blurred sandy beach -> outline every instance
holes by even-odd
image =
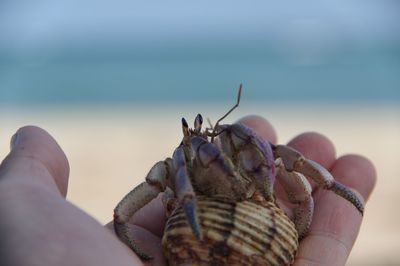
[[[68,199],[79,207],[91,214],[101,223],[106,223],[112,219],[112,212],[115,205],[129,190],[142,181],[150,168],[155,162],[171,155],[174,148],[179,144],[181,137],[180,119],[183,115],[191,122],[199,111],[214,122],[229,108],[230,104],[221,106],[166,106],[112,107],[101,106],[85,107],[57,107],[51,106],[26,108],[8,107],[0,107],[0,157],[4,158],[8,152],[9,139],[19,127],[29,124],[37,125],[45,129],[55,137],[68,156],[71,168]],[[396,211],[400,200],[399,156],[400,148],[400,107],[393,105],[319,105],[315,104],[294,106],[288,104],[267,106],[244,104],[224,121],[230,123],[247,114],[259,114],[268,119],[274,126],[278,134],[280,143],[285,143],[293,137],[305,131],[316,131],[326,135],[335,143],[338,156],[348,153],[358,153],[366,156],[374,162],[378,173],[378,183],[366,209],[365,220],[350,259],[347,265],[400,265],[400,213]]]

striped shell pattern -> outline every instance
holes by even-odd
[[[224,197],[211,197],[199,196],[197,200],[199,217],[203,235],[203,239],[199,241],[193,234],[184,214],[182,208],[175,209],[168,219],[162,241],[164,252],[170,265],[289,265],[293,263],[298,244],[298,236],[293,223],[284,213],[281,209],[271,202],[266,202],[262,204],[247,200],[239,203]]]

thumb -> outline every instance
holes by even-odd
[[[55,140],[43,129],[33,126],[27,126],[19,129],[14,135],[11,140],[11,150],[0,166],[0,180],[10,180],[26,182],[33,182],[51,189],[65,197],[67,192],[69,169],[69,165],[65,154]]]

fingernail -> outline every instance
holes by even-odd
[[[18,145],[19,141],[20,137],[19,139],[19,135],[18,130],[12,137],[10,143],[10,150],[12,150]]]

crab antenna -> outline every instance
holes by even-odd
[[[220,122],[225,118],[235,109],[239,106],[241,96],[242,86],[242,82],[239,87],[237,97],[237,101],[235,105],[224,115],[217,121],[215,127],[213,129],[211,136],[211,142],[213,142],[215,135],[216,128],[218,127],[219,123]]]
[[[207,118],[207,121],[211,129],[213,129],[213,126],[210,118]]]

